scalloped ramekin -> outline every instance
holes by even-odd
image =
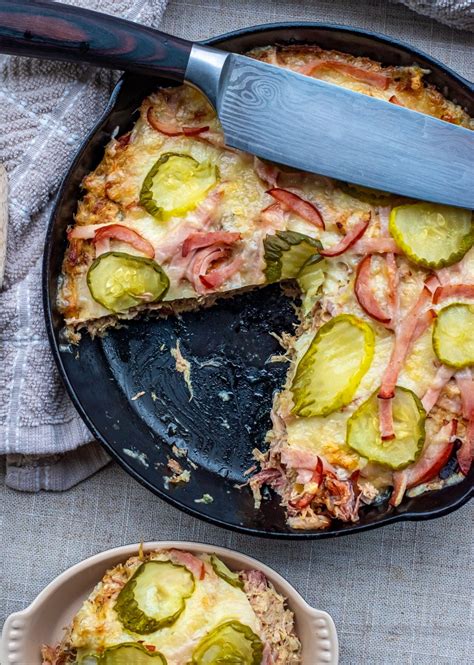
[[[43,643],[54,644],[60,641],[64,630],[95,585],[102,577],[106,570],[127,559],[138,551],[138,543],[108,550],[91,557],[73,566],[61,574],[47,586],[27,608],[9,616],[3,627],[0,655],[1,665],[41,665],[40,648]],[[176,548],[196,553],[215,553],[232,569],[256,569],[262,571],[280,593],[288,599],[288,603],[295,615],[297,632],[303,647],[302,665],[338,665],[338,640],[335,625],[330,615],[307,604],[300,594],[281,575],[257,560],[235,551],[206,544],[181,541],[159,541],[144,543],[144,550]]]

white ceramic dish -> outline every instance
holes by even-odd
[[[1,665],[41,665],[40,644],[55,644],[61,640],[63,631],[97,582],[102,578],[105,571],[137,552],[139,545],[133,544],[108,550],[84,560],[65,571],[49,584],[25,610],[10,615],[4,624],[0,655]],[[273,570],[255,559],[228,549],[204,544],[181,541],[162,541],[144,543],[144,550],[176,548],[196,553],[216,553],[231,569],[257,569],[263,572],[281,594],[285,596],[296,617],[296,629],[303,646],[302,665],[338,665],[338,638],[333,620],[326,612],[312,608],[288,582]]]

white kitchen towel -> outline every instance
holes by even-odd
[[[15,488],[33,491],[41,489],[66,489],[107,463],[108,457],[99,445],[91,442],[92,437],[65,393],[54,366],[44,328],[41,293],[41,262],[47,221],[53,197],[75,151],[104,108],[117,78],[116,73],[89,67],[14,57],[0,56],[0,115],[2,122],[0,141],[0,160],[6,167],[9,179],[9,219],[6,268],[0,299],[0,454],[7,455],[7,483]],[[79,5],[158,27],[168,0],[69,0],[69,4]],[[77,451],[63,458],[60,454],[68,451]]]
[[[402,3],[413,10],[456,28],[473,31],[474,29],[474,0],[394,0]]]
[[[105,106],[117,75],[90,67],[0,56],[0,111],[3,122],[0,138],[0,159],[6,166],[9,177],[9,237],[5,279],[0,294],[0,455],[7,455],[6,481],[11,487],[28,491],[67,489],[105,464],[109,458],[98,444],[91,442],[91,436],[66,395],[54,367],[45,333],[42,314],[40,269],[45,230],[53,196],[74,152]],[[235,4],[219,0],[220,13],[212,14],[214,21],[209,20],[208,3],[203,3],[201,10],[204,34],[219,33],[232,27],[232,16],[240,12],[248,25],[273,20],[311,19],[341,21],[340,17],[350,18],[354,14],[352,0],[313,0],[310,7],[307,3],[277,0],[262,3],[257,0],[235,0]],[[111,13],[157,27],[168,0],[68,0],[72,3]],[[441,19],[472,28],[472,2],[445,0],[403,0],[405,4],[433,15],[437,7]],[[380,0],[365,0],[367,12],[376,10],[383,26],[388,15],[407,13]],[[175,2],[181,14],[181,24],[186,22],[187,4]],[[406,16],[400,16],[400,26],[407,25]],[[428,21],[420,18],[416,22],[422,28]],[[191,24],[187,30],[192,33],[196,26]],[[171,17],[169,31],[173,30],[174,23]]]

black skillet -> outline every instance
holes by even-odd
[[[103,150],[113,131],[126,132],[133,124],[140,101],[157,86],[170,83],[127,73],[118,83],[99,122],[81,146],[61,185],[47,232],[43,272],[45,318],[52,351],[61,376],[75,406],[93,434],[128,473],[160,497],[188,513],[227,528],[265,537],[312,539],[339,536],[381,526],[399,520],[418,520],[439,517],[463,505],[473,495],[473,471],[461,484],[406,500],[396,510],[386,504],[364,509],[357,525],[335,522],[328,531],[293,532],[287,525],[278,497],[268,492],[260,509],[256,511],[249,487],[237,488],[248,479],[244,472],[253,465],[252,448],[264,448],[264,435],[270,424],[269,414],[273,393],[282,383],[287,366],[268,362],[270,357],[281,350],[271,332],[291,331],[295,320],[292,303],[275,285],[219,302],[213,308],[168,319],[144,316],[93,340],[85,334],[77,348],[63,343],[63,321],[56,308],[55,297],[65,246],[65,228],[71,223],[80,193],[80,181],[102,158]],[[240,52],[265,44],[314,43],[326,49],[337,49],[394,65],[418,64],[429,71],[428,80],[474,115],[474,86],[432,58],[393,39],[362,30],[316,23],[259,25],[204,41],[225,50]],[[171,475],[166,465],[178,447],[187,450],[188,458],[178,458],[183,467],[192,470],[189,483],[170,485],[165,478]],[[170,350],[179,340],[183,355],[190,360],[194,396],[192,401],[182,375],[176,372]]]

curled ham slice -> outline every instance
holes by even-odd
[[[117,224],[111,224],[113,225],[103,226],[95,232],[94,241],[97,243],[107,239],[112,240],[118,240],[127,243],[150,258],[154,258],[155,254],[155,251],[151,243],[142,236],[130,228]]]
[[[381,238],[363,238],[354,243],[351,249],[356,254],[383,254],[387,253],[398,254],[402,253],[393,239],[380,237]]]
[[[372,287],[371,280],[371,272],[372,256],[368,255],[360,262],[357,268],[354,289],[356,297],[363,310],[373,318],[382,323],[388,324],[393,316],[393,307],[382,306],[376,296]]]
[[[200,580],[204,579],[205,575],[205,567],[203,562],[198,558],[190,553],[181,551],[182,550],[171,549],[170,553],[172,556],[173,561],[186,567],[193,574],[195,578]]]
[[[264,649],[262,654],[262,658],[261,665],[275,665],[275,662],[273,658],[271,648],[269,644],[265,643]]]
[[[311,502],[314,498],[321,483],[323,478],[323,463],[320,457],[318,455],[316,466],[313,471],[311,477],[309,481],[313,484],[312,488],[310,492],[306,492],[297,500],[293,502],[290,502],[291,507],[301,510],[309,506]]]
[[[432,384],[423,397],[421,401],[426,413],[428,414],[437,402],[442,391],[454,374],[455,370],[446,366],[441,365],[438,370]]]
[[[381,387],[378,395],[379,401],[380,434],[383,440],[393,439],[395,435],[393,423],[392,403],[399,374],[412,344],[415,339],[415,334],[420,318],[424,313],[424,309],[431,301],[432,293],[425,283],[415,304],[401,322],[395,332],[395,339],[388,365],[382,378]],[[389,402],[384,404],[385,399]]]
[[[474,298],[474,284],[447,284],[438,287],[435,291],[433,301],[436,304],[445,299],[453,297],[462,298]]]
[[[167,121],[158,120],[154,113],[153,107],[149,106],[147,113],[147,120],[152,128],[168,136],[178,136],[182,135],[191,136],[200,134],[209,130],[209,126],[194,127],[182,126],[181,127],[171,120]]]
[[[388,100],[389,102],[399,106],[404,106],[404,104],[398,99],[396,95],[392,95]]]
[[[232,276],[240,270],[244,262],[242,257],[238,255],[232,262],[213,269],[206,273],[199,276],[202,284],[208,289],[217,288],[225,282]]]
[[[118,224],[98,224],[96,225],[89,225],[77,226],[68,232],[68,240],[75,239],[94,240],[99,254],[107,251],[108,241],[115,239],[129,244],[152,259],[155,255],[155,250],[149,241],[135,231],[125,226]]]
[[[390,81],[389,77],[382,73],[364,69],[357,66],[331,59],[325,59],[308,63],[299,68],[299,73],[307,75],[311,75],[323,69],[332,69],[349,76],[355,79],[383,90],[387,89]]]
[[[276,165],[271,165],[264,162],[256,156],[254,158],[254,168],[259,178],[267,185],[272,188],[277,188],[277,182],[280,171]]]
[[[422,452],[421,456],[416,463],[404,470],[395,472],[393,476],[394,489],[390,500],[390,504],[397,507],[401,502],[406,490],[417,485],[428,482],[437,476],[442,468],[446,465],[452,453],[457,427],[457,420],[454,419],[439,429],[439,432],[426,444]]]
[[[182,256],[186,257],[193,251],[219,243],[226,245],[232,245],[241,238],[241,234],[236,232],[217,231],[211,232],[196,232],[189,235],[184,242],[182,248]]]
[[[463,416],[468,422],[466,434],[460,448],[457,453],[457,457],[460,468],[463,474],[467,475],[471,466],[474,453],[474,382],[471,369],[467,368],[456,373],[456,382],[460,391]]]
[[[369,224],[371,218],[370,213],[364,215],[360,221],[352,227],[338,243],[329,248],[320,250],[320,254],[327,257],[333,257],[338,256],[345,252],[350,247],[356,243],[364,234]]]
[[[273,203],[261,211],[260,215],[260,219],[264,226],[269,227],[276,230],[280,230],[284,228],[286,224],[286,221],[288,216],[288,212],[284,210],[279,203]]]
[[[325,225],[322,216],[314,204],[287,190],[279,188],[273,188],[266,191],[281,204],[283,208],[289,210],[310,223],[321,229],[325,230]]]
[[[425,308],[431,301],[431,292],[424,284],[422,290],[416,302],[401,322],[395,336],[395,341],[390,360],[383,377],[379,397],[383,399],[393,399],[395,386],[401,368],[409,350],[419,318]]]

